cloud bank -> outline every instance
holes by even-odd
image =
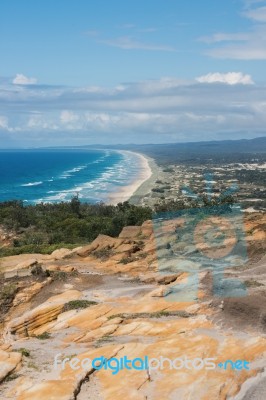
[[[266,0],[246,0],[244,3],[244,7],[241,14],[245,19],[249,20],[250,28],[245,32],[218,32],[210,36],[200,37],[198,40],[210,46],[210,48],[205,51],[205,54],[214,58],[223,59],[250,60],[266,60]]]
[[[16,74],[16,75],[12,82],[17,85],[29,85],[38,83],[36,78],[29,78],[22,74]]]
[[[266,86],[257,86],[250,75],[239,72],[217,73],[205,74],[192,81],[185,81],[178,78],[168,78],[121,84],[113,88],[99,87],[65,87],[7,83],[7,78],[0,78],[0,147],[13,146],[77,145],[95,143],[155,143],[170,142],[248,138],[265,135],[266,117]]]
[[[201,83],[225,83],[230,85],[243,84],[245,85],[250,84],[254,84],[254,83],[250,75],[241,73],[242,72],[236,72],[220,73],[216,72],[218,73],[210,73],[206,75],[196,78],[197,81]]]

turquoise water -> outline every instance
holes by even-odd
[[[33,204],[41,202],[57,202],[70,200],[77,192],[81,201],[86,202],[94,203],[107,200],[110,193],[118,191],[120,187],[130,184],[134,180],[139,169],[138,163],[139,159],[134,153],[125,153],[111,150],[13,150],[0,150],[0,201],[5,201],[14,199],[26,201],[25,203]]]

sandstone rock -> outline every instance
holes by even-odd
[[[51,278],[49,278],[45,280],[46,281],[36,283],[32,286],[24,289],[18,293],[16,295],[13,301],[13,306],[18,306],[19,304],[27,302],[35,295],[44,287],[51,282]]]
[[[125,239],[128,238],[135,238],[139,235],[141,234],[141,227],[139,226],[128,226],[123,228],[119,236],[119,238]]]
[[[47,265],[46,268],[47,271],[58,271],[60,270],[60,266],[55,264],[51,264],[53,265]]]
[[[53,252],[52,253],[50,257],[51,259],[58,260],[64,259],[70,257],[72,254],[73,256],[73,251],[65,248],[60,248],[62,249],[58,249]]]
[[[17,265],[17,269],[25,269],[30,268],[34,266],[38,263],[37,259],[33,258],[27,260],[23,262],[22,262]]]
[[[22,357],[23,356],[19,353],[15,352],[8,352],[1,350],[0,351],[0,382],[10,373],[16,369],[21,361]]]
[[[152,221],[148,220],[149,221],[146,221],[142,224],[141,229],[141,233],[144,237],[149,238],[153,233],[153,225]]]
[[[178,277],[182,275],[182,272],[178,272],[180,273],[169,275],[164,275],[164,274],[157,276],[156,280],[158,284],[167,285],[175,281]]]
[[[149,273],[145,275],[140,274],[139,278],[141,282],[149,284],[157,282],[158,275],[155,273]]]
[[[160,286],[160,287],[155,289],[155,290],[150,293],[150,296],[153,297],[165,297],[171,293],[172,291],[170,287]]]
[[[61,312],[65,303],[80,298],[81,294],[79,291],[74,290],[70,290],[58,295],[52,297],[42,304],[34,309],[27,312],[20,317],[14,319],[9,322],[6,326],[4,336],[6,340],[10,339],[10,335],[17,335],[21,337],[33,336],[36,330],[51,321],[56,319]]]
[[[77,250],[77,254],[81,257],[86,257],[96,250],[100,250],[105,248],[109,248],[110,249],[115,248],[123,243],[121,239],[109,237],[110,236],[100,234],[92,243],[87,246],[82,247],[81,249]]]
[[[166,259],[162,266],[167,274],[169,268],[174,267],[170,275],[160,273],[154,252],[155,244],[151,234],[147,239],[138,235],[134,236],[136,231],[132,237],[112,238],[101,235],[90,245],[78,250],[88,258],[81,261],[84,266],[92,264],[94,268],[112,274],[120,273],[129,277],[135,277],[146,283],[157,283],[162,285],[144,296],[142,291],[134,297],[127,297],[115,287],[115,296],[112,287],[90,293],[90,298],[94,295],[104,302],[81,310],[73,310],[61,313],[63,304],[72,299],[70,292],[55,297],[10,323],[9,330],[14,326],[18,337],[23,327],[27,327],[33,335],[46,331],[52,332],[52,337],[47,345],[55,345],[56,351],[60,348],[70,354],[79,353],[82,342],[90,348],[86,353],[78,354],[78,358],[92,358],[102,356],[109,358],[126,356],[131,359],[144,356],[174,359],[186,355],[190,358],[199,357],[214,357],[220,362],[230,359],[245,359],[251,362],[258,361],[266,350],[266,340],[262,337],[256,337],[253,331],[241,338],[232,331],[216,326],[212,316],[214,309],[206,302],[202,302],[200,294],[197,301],[177,302],[167,295],[172,286],[187,281],[188,273],[182,271],[197,272],[202,283],[202,275],[199,264],[191,262],[185,258],[178,261],[178,265]],[[166,368],[160,371],[150,370],[150,380],[146,371],[131,371],[123,370],[114,376],[110,370],[101,370],[96,373],[91,369],[75,371],[68,366],[54,378],[54,374],[46,373],[39,359],[40,371],[35,370],[30,379],[18,378],[11,384],[16,385],[10,398],[16,400],[47,400],[53,396],[54,400],[69,400],[79,396],[78,391],[86,374],[95,374],[100,390],[100,396],[106,400],[120,399],[137,400],[180,399],[192,399],[203,400],[212,399],[223,400],[236,395],[244,381],[256,375],[258,369],[237,373],[231,369],[223,370],[180,370]],[[136,244],[138,240],[144,240],[147,256],[135,261],[124,264],[119,262]],[[107,261],[99,260],[93,256],[93,250],[112,249],[113,253]],[[160,311],[179,312],[161,320]],[[149,221],[145,226],[147,237],[152,225]],[[96,344],[101,347],[97,349],[91,348]],[[145,236],[142,225],[140,234]],[[259,220],[255,222],[258,230]],[[7,345],[3,350],[9,350]]]

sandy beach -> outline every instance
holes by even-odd
[[[123,151],[120,153],[132,153],[138,157],[140,166],[139,173],[134,181],[128,185],[120,188],[117,192],[110,194],[107,203],[108,204],[116,205],[120,202],[124,202],[129,200],[132,203],[137,204],[139,199],[146,193],[151,190],[153,178],[155,174],[155,162],[150,158],[139,153],[128,151]]]

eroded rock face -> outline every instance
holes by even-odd
[[[62,310],[64,306],[68,301],[75,300],[80,298],[81,294],[80,292],[74,290],[70,290],[57,296],[50,297],[50,299],[34,309],[25,313],[20,317],[14,319],[10,321],[7,325],[5,329],[4,336],[6,341],[11,340],[13,335],[20,337],[26,337],[33,336],[40,333],[45,332],[45,326],[51,321],[55,320]]]
[[[19,365],[21,361],[22,357],[23,356],[19,353],[15,352],[10,352],[4,351],[0,349],[0,382],[8,375],[16,369]]]
[[[0,393],[3,398],[15,400],[48,400],[66,400],[79,399],[80,388],[86,386],[90,394],[87,398],[111,400],[140,399],[224,400],[237,394],[245,381],[259,372],[260,366],[265,365],[266,340],[256,328],[256,320],[252,320],[252,326],[243,330],[240,335],[236,326],[224,326],[223,315],[249,302],[233,300],[226,301],[216,308],[214,299],[206,289],[210,289],[209,274],[187,258],[179,262],[186,272],[166,273],[159,272],[151,222],[147,221],[140,227],[125,228],[117,239],[101,235],[92,243],[77,250],[63,263],[65,251],[58,252],[59,260],[44,257],[42,261],[48,270],[71,272],[74,264],[79,271],[79,264],[85,270],[93,266],[93,270],[105,274],[110,280],[110,285],[97,290],[93,285],[79,290],[67,290],[28,310],[24,310],[19,317],[6,321],[4,339],[7,345],[0,354],[0,369],[4,362],[3,377],[20,367],[21,354],[13,351],[7,344],[12,343],[13,348],[29,347],[37,367],[33,372],[25,366],[25,356],[19,372],[21,376],[5,386],[4,391]],[[104,356],[108,358],[126,356],[130,359],[141,357],[173,359],[178,358],[216,358],[218,363],[228,360],[247,360],[252,364],[250,370],[235,371],[231,367],[225,370],[187,369],[166,368],[161,370],[122,370],[114,376],[111,370],[102,369],[98,371],[89,366],[74,370],[67,361],[65,368],[54,370],[54,356],[58,353],[80,360]],[[187,281],[189,270],[199,269],[198,300],[176,301],[170,296],[174,287]],[[249,246],[263,246],[262,233],[265,220],[253,215],[247,219],[247,228],[251,237]],[[64,303],[77,299],[98,301],[83,309],[79,308],[64,312]],[[22,302],[30,300],[32,294],[45,288],[37,284],[27,291],[23,290],[15,299],[15,308]],[[122,290],[118,278],[115,286],[111,279],[118,274],[127,275],[132,281],[127,283],[126,291]],[[39,345],[35,336],[49,331],[51,337]],[[43,346],[49,354],[46,361],[37,353]],[[92,382],[93,377],[97,378],[99,396],[95,395]],[[165,227],[170,234],[178,222]],[[185,241],[179,248],[190,250]],[[263,288],[255,296],[262,296]],[[256,289],[250,287],[251,293]]]
[[[40,291],[43,287],[47,285],[51,282],[51,278],[47,278],[46,280],[42,282],[38,282],[28,288],[26,288],[19,292],[15,297],[13,301],[13,307],[15,307],[19,305],[20,304],[28,302],[32,297]]]

